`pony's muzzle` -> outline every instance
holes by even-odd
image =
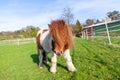
[[[56,52],[56,53],[58,56],[63,55],[63,51],[59,51],[61,52]]]

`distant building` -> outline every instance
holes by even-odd
[[[85,27],[84,26],[83,31],[88,34],[88,36],[93,36],[94,34],[95,28],[92,24],[90,28],[90,25],[89,27]]]

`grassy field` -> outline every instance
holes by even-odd
[[[120,39],[112,39],[113,45],[108,45],[107,40],[105,39],[90,39],[92,40],[80,39],[76,38],[75,40],[75,44],[76,46],[74,50],[71,50],[71,54],[73,61],[74,64],[77,69],[77,72],[69,72],[66,66],[66,64],[64,59],[62,56],[58,57],[57,69],[57,73],[55,74],[51,74],[49,71],[51,64],[52,63],[46,64],[44,65],[43,69],[39,69],[38,66],[38,57],[35,43],[23,44],[19,46],[5,43],[4,44],[0,43],[0,80],[120,80]],[[50,53],[48,56],[50,61],[51,57]]]

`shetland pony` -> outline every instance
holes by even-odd
[[[66,60],[67,65],[68,69],[68,70],[73,72],[77,70],[76,69],[73,64],[72,61],[70,54],[70,50],[69,49],[74,47],[73,39],[72,36],[72,32],[70,28],[65,22],[64,20],[55,20],[50,23],[52,24],[48,24],[49,28],[49,30],[47,29],[42,30],[38,31],[36,39],[38,51],[39,57],[39,67],[42,68],[43,64],[43,62],[48,63],[47,53],[51,52],[50,53],[52,54],[52,58],[51,60],[52,64],[50,70],[50,72],[55,73],[56,71],[57,56],[62,55],[63,55]]]

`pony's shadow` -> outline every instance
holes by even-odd
[[[39,59],[38,54],[32,54],[30,57],[32,58],[34,63],[36,63],[39,67]],[[62,65],[58,63],[57,62],[57,66],[60,67],[61,67],[67,70],[68,71],[67,67]],[[45,65],[48,69],[49,72],[50,70],[50,62],[49,64],[43,63],[43,65]],[[51,60],[52,59],[48,58],[48,61],[51,62]]]

